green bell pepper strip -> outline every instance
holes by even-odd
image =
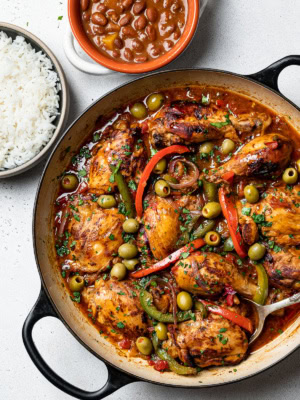
[[[131,218],[135,217],[135,209],[133,201],[127,184],[124,178],[119,170],[120,166],[119,162],[117,166],[111,165],[110,166],[112,173],[111,177],[113,182],[116,182],[119,191],[126,208],[127,216]]]
[[[152,303],[152,296],[148,291],[144,290],[143,289],[140,293],[140,302],[142,307],[146,313],[154,319],[160,322],[169,323],[174,323],[174,318],[173,314],[169,313],[163,313],[156,308]],[[180,322],[192,319],[194,318],[194,313],[190,311],[186,311],[186,312],[181,311],[177,313],[177,322]]]
[[[210,231],[212,231],[216,224],[217,223],[213,220],[206,220],[201,224],[200,224],[196,230],[192,233],[194,239],[195,238],[202,238]]]
[[[169,365],[169,369],[173,372],[179,375],[195,375],[198,373],[197,372],[196,368],[195,368],[184,366],[180,364],[168,354],[166,350],[159,348],[156,353],[161,360],[166,361],[167,361]]]
[[[207,201],[211,202],[214,201],[218,201],[218,192],[217,185],[214,183],[209,182],[204,179],[203,180],[203,190],[206,197]]]
[[[268,295],[268,276],[262,264],[256,264],[255,267],[256,267],[257,277],[258,288],[253,298],[253,301],[261,305],[264,305],[267,297]]]
[[[173,358],[168,354],[166,350],[159,348],[159,341],[156,334],[154,333],[152,337],[152,341],[155,352],[160,359],[168,362],[169,368],[171,371],[179,375],[195,375],[198,373],[197,372],[196,368],[195,368],[184,366],[180,364]]]

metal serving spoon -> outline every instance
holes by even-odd
[[[258,304],[248,299],[244,299],[246,300],[253,305],[256,311],[258,318],[258,323],[257,327],[255,331],[252,335],[250,339],[249,344],[253,343],[258,337],[261,333],[263,329],[266,317],[271,313],[291,305],[294,304],[300,303],[300,293],[298,293],[294,295],[279,302],[272,304],[264,306]]]

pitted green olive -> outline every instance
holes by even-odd
[[[161,340],[166,340],[168,338],[167,333],[168,332],[167,327],[164,323],[159,322],[155,327],[155,331],[158,339]]]
[[[129,271],[133,271],[135,269],[136,265],[140,264],[139,263],[139,260],[135,258],[133,259],[127,259],[127,260],[125,259],[122,261],[125,266]]]
[[[153,348],[151,340],[149,338],[140,336],[136,341],[136,345],[140,353],[144,355],[150,355],[152,352]]]
[[[221,214],[221,207],[219,203],[215,202],[209,202],[203,207],[202,212],[202,213],[204,217],[209,219],[213,219],[217,217]]]
[[[124,264],[122,263],[116,263],[112,268],[110,274],[112,278],[115,278],[119,280],[123,280],[125,278],[127,271],[127,270]]]
[[[157,174],[162,174],[165,170],[167,166],[167,162],[165,158],[162,158],[156,165],[153,170],[154,173]]]
[[[182,291],[177,295],[177,304],[180,309],[184,311],[187,311],[191,309],[193,305],[193,301],[191,296],[188,292]]]
[[[259,198],[259,193],[257,189],[254,185],[247,185],[244,189],[244,195],[246,199],[249,203],[253,204],[257,202],[258,202]]]
[[[205,142],[201,144],[199,148],[200,153],[204,153],[208,154],[209,153],[213,150],[214,146],[215,145],[211,142]]]
[[[284,171],[283,176],[282,178],[285,183],[289,184],[293,184],[297,182],[298,178],[298,173],[295,168],[290,168],[292,167],[288,168]]]
[[[133,244],[129,243],[125,243],[121,245],[118,250],[118,253],[121,258],[127,259],[131,259],[137,256],[138,252],[138,251],[137,247]]]
[[[149,110],[152,111],[157,111],[162,105],[165,99],[163,94],[158,93],[154,93],[148,97],[146,102]]]
[[[123,230],[127,233],[135,233],[137,232],[139,228],[139,224],[137,220],[132,218],[128,218],[123,224]]]
[[[83,277],[78,275],[73,275],[69,280],[69,287],[72,292],[81,292],[83,289],[85,284],[84,279]]]
[[[109,209],[115,207],[117,203],[114,197],[115,196],[109,195],[102,195],[98,198],[97,202],[99,206],[105,209]]]
[[[222,154],[226,155],[233,152],[235,148],[235,143],[230,139],[225,139],[222,144],[221,146],[221,150]]]
[[[158,196],[163,197],[167,197],[170,193],[170,188],[169,184],[165,181],[160,179],[155,184],[155,191]]]
[[[147,114],[147,110],[144,104],[142,103],[135,103],[130,109],[130,111],[133,116],[134,117],[138,119],[142,119],[146,118]]]
[[[76,175],[74,174],[67,174],[66,176],[65,174],[61,181],[61,185],[64,190],[71,191],[76,189],[79,183],[79,181]]]
[[[214,231],[211,231],[206,234],[204,239],[207,244],[211,246],[216,246],[220,243],[221,239],[220,234]]]
[[[248,253],[249,258],[254,261],[257,261],[264,257],[266,250],[266,248],[262,245],[259,243],[255,243],[249,248]]]

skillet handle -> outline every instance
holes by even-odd
[[[106,365],[108,372],[108,379],[105,385],[100,389],[93,392],[89,392],[76,387],[64,380],[51,369],[41,356],[33,340],[32,334],[33,328],[36,322],[45,317],[50,316],[58,318],[58,317],[42,286],[40,293],[36,303],[27,317],[23,326],[22,335],[25,347],[30,357],[35,365],[48,381],[64,392],[79,399],[86,400],[100,400],[114,392],[120,388],[128,384],[136,381],[136,380],[112,367],[110,365]]]
[[[300,55],[290,55],[292,56],[287,56],[275,62],[261,71],[247,76],[245,77],[251,78],[259,82],[264,84],[272,89],[276,90],[276,91],[280,92],[278,86],[278,77],[282,70],[289,66],[294,65],[300,65]]]

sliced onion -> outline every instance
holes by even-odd
[[[174,173],[176,164],[179,162],[181,162],[189,166],[193,171],[193,173],[189,180],[177,184],[170,182],[168,182],[169,186],[174,189],[180,189],[192,186],[195,182],[196,183],[199,177],[199,170],[195,164],[194,163],[183,158],[179,158],[170,162],[169,166],[169,170],[168,170],[170,174]]]

